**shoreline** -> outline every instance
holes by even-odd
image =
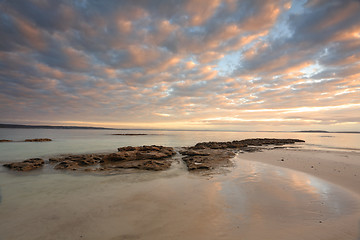
[[[359,196],[338,185],[313,177],[308,174],[285,167],[281,168],[251,160],[240,160],[266,156],[270,153],[286,152],[286,150],[267,150],[263,152],[239,154],[232,160],[239,162],[225,174],[216,174],[204,176],[200,174],[190,174],[181,162],[165,171],[103,176],[88,174],[46,174],[39,177],[26,174],[19,178],[17,176],[1,175],[3,200],[0,206],[0,216],[4,223],[0,228],[4,238],[9,239],[101,239],[215,239],[266,239],[270,240],[285,239],[303,240],[334,239],[355,240],[359,237],[358,222],[360,215],[360,207]]]
[[[255,240],[260,239],[328,240],[333,239],[356,240],[359,235],[358,223],[360,216],[359,178],[350,176],[351,171],[360,171],[360,164],[356,161],[360,155],[355,153],[312,151],[300,149],[275,148],[256,152],[239,153],[230,160],[234,163],[232,167],[217,168],[224,171],[190,173],[179,155],[174,156],[175,160],[169,169],[162,171],[130,172],[132,174],[96,175],[91,173],[77,174],[77,171],[60,171],[56,175],[54,170],[41,175],[23,174],[19,178],[16,174],[0,173],[2,201],[0,205],[0,218],[4,223],[0,228],[4,238],[9,239],[110,239],[225,239],[230,240],[242,238]],[[332,175],[329,172],[330,166],[342,166],[346,159],[346,169]],[[324,176],[334,178],[328,180]],[[318,166],[313,164],[316,159]]]
[[[308,149],[272,149],[260,152],[256,152],[239,154],[237,158],[253,161],[261,162],[267,164],[294,170],[309,174],[345,188],[355,193],[360,196],[360,153],[357,152],[341,151],[307,150]]]

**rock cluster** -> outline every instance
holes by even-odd
[[[139,136],[150,135],[148,134],[142,134],[138,133],[140,134],[134,133],[124,133],[122,134],[110,134],[112,135],[127,136]]]
[[[105,154],[92,154],[70,155],[58,158],[50,158],[49,162],[56,164],[55,169],[81,170],[92,171],[100,171],[123,168],[132,168],[144,170],[164,170],[170,167],[171,163],[166,160],[176,153],[172,147],[154,146],[150,146],[132,147],[131,146],[119,148],[117,153]]]
[[[198,170],[210,170],[215,168],[229,166],[232,164],[230,160],[236,154],[232,151],[224,149],[202,149],[194,150],[188,148],[183,150],[179,152],[184,156],[182,159],[186,164],[189,171]]]
[[[262,138],[255,138],[253,139],[248,139],[236,141],[222,142],[204,142],[198,143],[193,147],[191,148],[196,149],[204,149],[208,148],[215,149],[238,148],[239,149],[250,146],[254,146],[273,145],[280,145],[293,144],[297,142],[305,142],[305,141],[297,139],[284,139]]]
[[[186,163],[189,171],[205,169],[212,169],[216,168],[220,166],[228,166],[231,164],[230,159],[235,155],[235,151],[250,152],[261,151],[260,146],[293,144],[297,142],[304,142],[303,140],[295,139],[280,139],[258,138],[253,139],[247,139],[238,141],[224,142],[204,142],[198,143],[192,147],[184,148],[180,153],[185,156],[181,159]]]
[[[39,158],[31,158],[33,159],[29,159],[22,162],[18,162],[6,164],[2,165],[12,170],[21,171],[28,171],[32,170],[37,169],[43,166],[45,162],[43,159]]]
[[[26,139],[22,141],[16,141],[5,139],[0,139],[0,142],[45,142],[52,141],[52,139],[46,138],[38,138],[36,139]]]
[[[26,139],[23,141],[28,142],[43,142],[52,141],[52,139],[46,138],[39,138],[35,139]]]
[[[49,163],[54,164],[55,169],[69,170],[100,171],[133,168],[143,170],[152,170],[156,171],[168,169],[171,164],[170,158],[176,154],[175,150],[171,147],[151,145],[152,146],[145,146],[133,147],[131,146],[118,148],[118,152],[107,154],[91,154],[69,155],[49,159]],[[279,145],[292,144],[298,142],[304,142],[303,140],[293,139],[261,139],[247,139],[238,141],[224,142],[207,142],[197,143],[195,146],[182,148],[179,152],[189,171],[198,170],[209,170],[223,166],[229,166],[233,163],[229,160],[235,156],[236,151],[248,152],[261,151],[263,145]],[[5,164],[4,166],[16,171],[27,171],[39,168],[44,165],[44,160],[39,158],[33,158],[22,162]],[[51,141],[51,139],[28,139],[24,141]]]
[[[54,168],[56,169],[60,169],[65,170],[65,169],[70,170],[86,169],[86,167],[94,166],[99,163],[104,155],[102,154],[82,154],[78,155],[70,155],[62,157],[54,158],[50,158],[48,162],[56,164]]]

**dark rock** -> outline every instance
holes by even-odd
[[[169,158],[176,153],[172,147],[155,146],[151,146],[131,147],[131,146],[119,148],[118,152],[109,154],[91,154],[69,155],[68,156],[49,158],[49,163],[56,163],[55,169],[72,170],[97,171],[112,170],[122,168],[131,168],[145,170],[152,170],[157,171],[166,169],[170,167],[171,163],[165,159]]]
[[[183,155],[194,156],[209,156],[210,154],[210,153],[203,151],[198,151],[192,150],[186,149],[188,150],[183,150],[178,152]]]
[[[18,162],[14,163],[4,164],[3,166],[8,168],[12,170],[21,171],[28,171],[32,170],[37,169],[43,166],[45,162],[44,161],[43,159],[39,158],[31,158],[33,159],[29,159],[22,162]]]
[[[55,167],[55,169],[66,169],[73,170],[82,169],[86,170],[86,167],[93,166],[100,163],[101,162],[104,155],[105,154],[82,154],[78,155],[70,155],[62,157],[54,158],[50,158],[49,161],[51,163],[58,163]]]
[[[135,151],[136,149],[136,147],[128,146],[126,147],[124,147],[118,148],[119,153],[121,151]]]
[[[79,164],[75,161],[67,160],[63,160],[65,161],[62,161],[54,167],[55,169],[70,170],[77,170],[79,168]]]
[[[253,139],[247,139],[238,141],[238,140],[230,142],[204,142],[198,143],[191,149],[204,149],[208,148],[215,149],[219,149],[234,148],[241,149],[245,148],[249,146],[253,146],[274,145],[278,145],[293,144],[297,142],[304,142],[303,140],[295,139],[280,139],[260,138],[257,138]]]
[[[223,166],[230,166],[231,164],[230,158],[234,157],[235,153],[233,151],[221,149],[199,149],[196,151],[189,149],[185,149],[179,152],[184,156],[182,159],[186,164],[189,171],[198,170],[208,170]]]
[[[278,145],[293,144],[297,142],[304,142],[303,140],[295,139],[281,139],[259,138],[252,139],[238,140],[227,142],[204,142],[198,143],[192,147],[184,148],[180,152],[180,154],[184,155],[183,160],[186,164],[189,170],[211,169],[215,168],[219,166],[223,166],[232,165],[230,160],[235,154],[234,152],[242,151],[240,152],[251,152],[262,151],[264,145]]]
[[[130,161],[126,161],[115,164],[113,163],[109,163],[105,165],[105,169],[114,169],[118,168],[127,169],[133,168],[131,169],[148,170],[157,171],[164,170],[168,169],[171,165],[172,164],[168,161],[160,160],[134,160]]]
[[[110,134],[113,135],[128,136],[137,136],[150,135],[148,134],[134,134],[127,133],[123,134]]]
[[[157,171],[160,170],[164,170],[170,167],[171,163],[165,159],[172,157],[176,153],[173,148],[170,147],[158,146],[154,145],[150,146],[130,147],[132,146],[118,148],[118,152],[110,154],[104,156],[101,162],[101,165],[106,168],[134,168],[144,170],[153,170]]]
[[[2,139],[0,139],[0,142],[14,142],[12,140]]]
[[[46,138],[40,138],[36,139],[26,139],[23,141],[28,142],[43,142],[52,141],[52,139]]]

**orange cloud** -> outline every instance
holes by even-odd
[[[19,30],[23,35],[26,41],[33,47],[39,50],[41,50],[45,49],[47,45],[44,39],[43,38],[41,30],[29,22],[26,21],[19,18],[14,18],[14,20]]]
[[[59,79],[64,78],[64,73],[57,69],[53,68],[50,67],[44,64],[40,63],[36,64],[37,69],[44,74],[52,78],[56,78]]]
[[[240,28],[245,30],[248,31],[257,31],[267,29],[273,26],[281,12],[281,7],[278,1],[266,1],[260,4],[259,5],[260,9],[255,13],[257,14],[251,16],[243,22],[241,23]]]
[[[190,25],[195,26],[201,25],[202,24],[212,16],[215,12],[215,11],[222,1],[218,0],[208,1],[206,0],[199,0],[195,1],[188,1],[185,7],[185,9],[189,15],[190,19]]]
[[[76,69],[83,70],[87,69],[91,66],[90,65],[88,58],[84,53],[80,51],[70,47],[67,47],[63,50],[68,59],[67,58],[69,66],[71,66]]]

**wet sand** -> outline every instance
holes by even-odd
[[[328,240],[332,239],[355,240],[359,239],[360,213],[360,199],[358,194],[339,185],[321,179],[309,174],[289,169],[270,165],[258,161],[277,152],[267,151],[262,153],[240,154],[234,160],[235,166],[219,174],[205,176],[188,173],[181,162],[174,164],[171,169],[163,172],[148,172],[106,176],[83,174],[61,173],[18,174],[0,173],[1,200],[0,207],[0,239],[109,239],[113,240],[128,239],[245,239],[254,240],[273,239],[312,240],[319,239]]]
[[[278,166],[292,169],[307,173],[342,186],[360,194],[360,152],[334,151],[320,151],[314,150],[292,149],[273,149],[275,150],[251,153],[245,153],[239,157],[250,160],[257,161]]]

